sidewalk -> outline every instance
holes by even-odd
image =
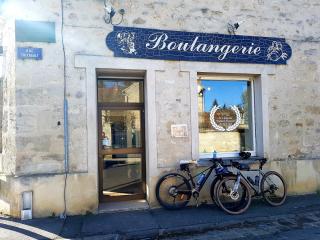
[[[254,201],[248,211],[242,215],[236,216],[227,215],[214,205],[203,205],[197,208],[191,207],[182,210],[170,211],[159,209],[100,214],[96,215],[76,216],[71,216],[64,220],[57,218],[52,218],[36,219],[24,221],[2,217],[0,217],[0,239],[10,240],[25,239],[97,239],[147,239],[168,238],[181,235],[189,236],[188,235],[202,232],[211,231],[216,234],[226,230],[230,231],[235,228],[245,228],[249,226],[254,228],[258,224],[264,224],[266,229],[276,222],[281,225],[285,229],[298,223],[289,222],[291,218],[298,222],[305,221],[309,223],[313,221],[312,218],[319,218],[320,223],[320,195],[305,195],[301,196],[289,197],[284,205],[280,207],[271,207],[267,205],[261,200]]]

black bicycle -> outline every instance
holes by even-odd
[[[240,208],[242,213],[250,206],[247,206],[247,200],[243,200],[243,205],[237,201],[235,204],[235,199],[241,198],[239,194],[240,191],[238,189],[241,182],[251,189],[254,193],[253,196],[260,196],[264,198],[266,202],[273,206],[277,206],[281,205],[285,202],[287,194],[287,189],[286,184],[282,176],[278,173],[274,171],[268,171],[264,173],[262,169],[267,160],[264,158],[253,158],[248,161],[259,161],[259,169],[251,169],[249,164],[245,163],[242,163],[238,160],[231,160],[229,165],[237,169],[237,173],[233,175],[225,176],[216,186],[214,190],[214,196],[216,197],[216,201],[220,208],[228,213],[233,214],[238,214]],[[258,173],[253,180],[250,176],[245,177],[242,173],[242,171],[254,171]],[[246,208],[243,206],[246,205]],[[239,188],[241,189],[244,187]],[[251,202],[251,196],[250,199]]]
[[[224,181],[223,186],[227,186],[228,182],[222,180],[227,179],[231,179],[235,177],[233,173],[228,170],[228,166],[223,163],[222,159],[213,158],[207,160],[213,164],[209,167],[192,177],[189,166],[196,163],[192,161],[180,161],[180,169],[182,174],[176,172],[174,173],[169,173],[160,178],[156,186],[156,197],[161,206],[167,209],[178,209],[186,206],[190,200],[191,196],[195,198],[198,206],[198,200],[200,192],[205,183],[214,169],[216,176],[211,184],[211,197],[214,202],[216,198],[215,195],[216,186],[221,184]],[[236,191],[232,193],[233,198],[233,209],[232,207],[233,214],[239,214],[245,211],[249,206],[251,202],[251,196],[249,187],[244,180],[240,179]]]

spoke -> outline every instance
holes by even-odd
[[[272,185],[272,184],[275,185],[272,180],[268,177],[266,178],[266,182],[270,185]],[[267,180],[268,180],[272,183],[270,184]]]
[[[192,191],[186,190],[177,190],[177,193],[180,194],[187,194]]]

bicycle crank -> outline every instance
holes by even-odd
[[[199,196],[199,192],[198,191],[194,189],[192,192],[192,194],[196,201],[196,207],[200,206],[199,205],[198,200]]]

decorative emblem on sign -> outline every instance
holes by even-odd
[[[210,113],[210,120],[212,127],[219,131],[232,131],[236,129],[239,125],[241,121],[240,111],[239,110],[236,106],[231,106],[231,108],[229,109],[221,109],[220,106],[215,105],[211,110]],[[219,116],[215,116],[218,110],[224,111],[224,114],[222,111]],[[230,116],[230,111],[233,111],[233,114],[235,114],[235,117]]]
[[[287,44],[283,38],[278,38],[251,36],[217,34],[189,32],[163,30],[114,26],[114,30],[107,35],[106,40],[106,44],[109,49],[113,51],[115,57],[154,59],[188,61],[217,62],[245,63],[262,64],[286,64],[292,53],[291,47]]]
[[[135,47],[134,38],[135,40],[135,34],[136,33],[132,32],[122,31],[124,32],[119,32],[117,35],[117,39],[118,45],[123,52],[127,54],[137,54]]]
[[[279,42],[273,41],[271,46],[268,49],[267,59],[273,61],[279,61],[277,60],[281,59],[285,60],[288,56],[288,54],[284,52],[283,53],[283,48],[281,43]]]

